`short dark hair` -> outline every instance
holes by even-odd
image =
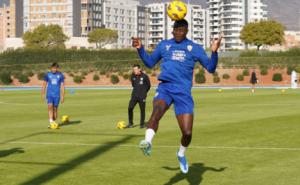
[[[180,20],[178,20],[174,22],[173,28],[184,27],[188,28],[188,24],[189,25],[187,21],[184,19]]]
[[[59,68],[59,64],[55,62],[53,63],[52,64],[50,67],[54,67]]]
[[[139,64],[135,64],[134,63],[133,68],[136,67],[139,69],[141,68]]]

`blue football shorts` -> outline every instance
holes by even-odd
[[[166,82],[162,82],[164,83],[160,83],[156,91],[155,98],[154,96],[154,101],[157,100],[164,100],[169,107],[173,102],[175,113],[176,115],[187,114],[194,114],[194,102],[191,93],[191,91],[187,90],[184,88],[174,84]]]

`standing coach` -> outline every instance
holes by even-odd
[[[134,65],[133,68],[133,72],[131,76],[131,81],[133,89],[132,91],[131,98],[129,103],[128,112],[129,122],[126,128],[132,128],[133,126],[133,111],[136,104],[139,103],[140,111],[140,128],[144,128],[145,126],[145,122],[144,124],[145,119],[145,115],[146,101],[147,94],[151,87],[150,81],[148,76],[144,73],[141,70],[140,65]]]

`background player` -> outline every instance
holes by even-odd
[[[54,122],[57,119],[59,102],[64,103],[65,90],[64,79],[64,75],[60,72],[58,70],[59,66],[57,63],[53,63],[50,68],[50,71],[46,74],[44,78],[44,82],[42,88],[42,95],[43,101],[46,99],[48,106],[48,110],[49,120],[50,124]]]
[[[197,44],[186,38],[188,31],[188,23],[186,20],[175,21],[173,28],[173,39],[161,41],[151,55],[147,54],[139,38],[133,38],[133,46],[137,49],[141,59],[147,67],[152,68],[162,59],[160,66],[161,72],[157,79],[161,81],[157,90],[153,103],[153,110],[145,136],[145,140],[140,141],[140,147],[145,155],[150,155],[151,152],[152,140],[158,129],[159,121],[173,102],[177,119],[182,133],[181,144],[177,153],[181,171],[184,173],[188,173],[188,164],[185,156],[185,152],[191,141],[192,136],[194,105],[193,99],[191,95],[191,91],[194,66],[198,60],[209,73],[214,73],[216,69],[218,61],[218,55],[217,51],[220,46],[222,38],[213,41],[211,50],[212,50],[211,60],[208,58],[202,46]]]

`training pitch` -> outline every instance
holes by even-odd
[[[130,90],[76,90],[74,94],[67,92],[65,104],[60,106],[60,116],[69,114],[71,122],[56,130],[47,129],[48,121],[46,104],[42,102],[39,91],[0,91],[0,184],[7,185],[113,185],[169,185],[173,184],[208,185],[300,185],[300,90],[258,89],[255,94],[251,94],[249,90],[212,90],[194,89],[193,93],[195,102],[195,118],[192,144],[186,153],[190,168],[189,174],[185,175],[180,172],[178,163],[175,154],[178,148],[181,135],[172,106],[160,123],[159,131],[154,140],[154,145],[151,157],[144,157],[138,147],[138,143],[144,136],[144,131],[136,127],[131,129],[119,130],[116,127],[118,121],[123,120],[127,122],[127,108],[130,96]],[[152,109],[152,98],[155,90],[151,90],[147,103],[147,120]],[[135,124],[138,124],[139,116],[138,104],[135,109]]]

